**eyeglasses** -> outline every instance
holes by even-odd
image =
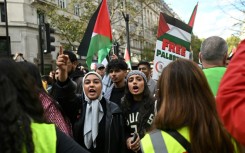
[[[144,67],[142,68],[138,68],[139,71],[144,70],[142,71],[148,70]]]

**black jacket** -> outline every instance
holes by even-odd
[[[83,141],[83,126],[85,117],[86,107],[86,102],[83,97],[82,95],[75,94],[76,86],[74,82],[69,79],[66,82],[62,83],[58,81],[55,86],[56,86],[56,89],[55,98],[60,104],[64,110],[64,111],[70,119],[73,126],[74,139],[81,145],[84,146]],[[104,139],[105,149],[104,153],[124,153],[126,148],[126,144],[124,143],[123,143],[125,139],[124,130],[123,118],[122,113],[119,107],[114,103],[104,98],[102,98],[101,103],[105,103],[106,110],[105,117],[105,134]]]
[[[77,69],[74,71],[70,74],[69,73],[69,78],[76,84],[75,91],[76,94],[82,94],[83,92],[83,81],[84,73],[81,71]],[[57,91],[56,79],[54,83],[53,81],[52,87],[53,88],[49,89],[48,93],[53,97],[57,97],[55,96],[57,93],[56,89]]]
[[[71,77],[72,81],[76,82],[77,86],[76,91],[77,94],[81,94],[83,91],[83,82],[82,84],[83,81],[84,73],[81,71],[77,69],[74,69],[76,70],[72,72],[69,76],[70,79]]]

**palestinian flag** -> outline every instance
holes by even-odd
[[[159,24],[157,38],[157,40],[163,41],[161,40],[166,39],[176,44],[178,44],[185,47],[189,52],[190,50],[190,45],[191,39],[192,27],[191,27],[188,25],[179,20],[164,13],[160,13]]]
[[[128,51],[128,47],[126,45],[125,50],[124,57],[126,64],[127,62],[128,68],[130,68],[132,70],[130,59],[130,56]]]
[[[193,27],[194,25],[194,23],[197,11],[198,3],[197,3],[194,9],[190,19],[188,23],[189,26]]]
[[[112,45],[112,38],[110,21],[109,12],[107,6],[107,2],[106,0],[102,0],[102,1],[90,20],[83,38],[78,49],[78,54],[81,56],[86,56],[86,62],[89,68],[92,62],[93,57],[97,52],[98,54],[98,63],[101,63],[103,60],[108,54],[111,49]]]

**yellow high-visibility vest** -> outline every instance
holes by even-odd
[[[155,130],[151,132],[146,134],[141,140],[141,147],[142,153],[183,153],[187,152],[183,146],[174,138],[170,135],[164,131],[159,130]],[[187,127],[184,127],[178,130],[178,131],[186,140],[190,142],[189,133],[189,131]]]
[[[56,153],[56,145],[57,139],[55,126],[54,124],[36,123],[31,123],[32,137],[34,145],[34,152],[37,153]],[[23,153],[26,153],[26,148],[23,148]]]

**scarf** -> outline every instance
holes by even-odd
[[[102,106],[100,103],[100,101],[102,98],[102,91],[97,99],[93,100],[89,99],[84,93],[85,99],[85,100],[87,103],[85,116],[84,129],[83,134],[84,132],[84,142],[85,146],[89,149],[90,148],[93,143],[93,147],[96,148],[96,139],[98,134],[98,130],[99,122],[101,121],[104,114]],[[102,80],[99,74],[95,72],[90,72],[86,74],[83,79],[83,84],[85,80],[85,79],[88,75],[95,74],[100,80],[102,85]],[[84,91],[84,86],[83,89]]]

